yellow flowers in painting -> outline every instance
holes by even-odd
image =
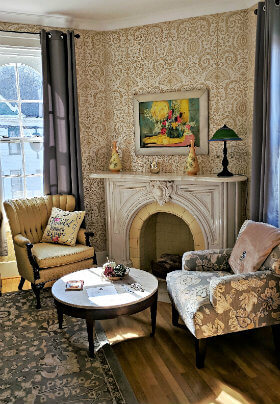
[[[154,101],[151,108],[151,114],[155,120],[160,121],[161,121],[166,118],[170,108],[169,109],[169,105],[168,101]]]

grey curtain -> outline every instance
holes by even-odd
[[[262,221],[276,226],[280,226],[279,219],[279,211],[280,195],[279,191],[280,183],[279,157],[280,141],[280,7],[277,0],[268,0],[258,4],[258,14],[256,42],[256,53],[255,76],[253,133],[252,148],[252,171],[251,194],[251,218],[256,221]]]
[[[2,177],[3,179],[2,175],[1,160],[0,163],[0,256],[7,256],[8,254],[8,249],[5,230],[4,214],[3,201]]]
[[[45,194],[73,194],[76,198],[76,208],[80,209],[84,209],[83,187],[82,176],[78,108],[75,56],[74,33],[67,31],[66,34],[56,30],[47,32],[42,29],[41,34],[42,62],[43,83],[44,137],[44,190]]]

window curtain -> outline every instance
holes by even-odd
[[[0,183],[0,256],[7,256],[8,254],[7,240],[6,240],[4,216],[3,201],[3,197],[2,180],[3,176],[2,178],[1,160],[0,162],[0,176],[1,174]]]
[[[256,221],[262,221],[273,225],[279,228],[279,206],[280,196],[279,192],[280,184],[279,154],[280,142],[280,10],[279,1],[274,0],[258,3],[256,45],[255,84],[254,95],[253,135],[252,144],[252,170],[251,193],[251,218]]]
[[[76,208],[84,210],[84,205],[79,126],[77,86],[76,77],[74,33],[69,31],[66,34],[60,31],[53,30],[48,32],[41,30],[42,61],[43,89],[44,131],[44,194],[73,194],[76,198]]]

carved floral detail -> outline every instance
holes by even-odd
[[[170,200],[171,195],[173,191],[173,181],[150,181],[149,186],[150,190],[156,200],[160,206],[162,206]]]

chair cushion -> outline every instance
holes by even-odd
[[[77,244],[74,246],[69,246],[56,244],[44,243],[36,243],[32,249],[32,253],[41,269],[48,268],[52,267],[65,265],[88,259],[93,257],[94,253],[94,248],[86,246],[81,244]]]
[[[238,274],[243,273],[248,273],[257,271],[268,256],[274,247],[280,243],[280,229],[264,223],[259,223],[247,220],[246,227],[239,236],[232,251],[229,261],[229,263],[234,273]]]
[[[214,311],[210,301],[210,289],[209,287],[211,279],[219,277],[228,276],[230,273],[223,271],[208,272],[196,271],[192,271],[178,270],[180,271],[175,271],[168,274],[166,279],[168,292],[178,311],[181,317],[187,326],[196,337],[197,335],[194,316],[201,306],[209,306]]]
[[[77,235],[85,215],[85,211],[75,211],[73,212],[65,211],[55,207],[53,207],[51,213],[48,223],[46,227],[41,241],[44,242],[55,243],[73,246],[76,244]]]

